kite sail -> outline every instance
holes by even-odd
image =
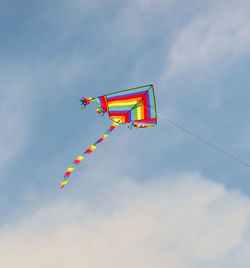
[[[153,85],[147,85],[145,86],[139,87],[127,90],[120,91],[95,98],[86,98],[82,97],[80,100],[83,109],[93,101],[97,102],[98,106],[96,112],[102,116],[106,113],[108,113],[109,117],[114,121],[110,128],[106,131],[103,137],[102,137],[88,148],[85,152],[76,158],[72,164],[65,173],[64,178],[61,184],[61,189],[67,184],[70,174],[85,157],[87,155],[91,153],[97,146],[101,142],[120,124],[129,124],[128,126],[130,129],[135,128],[146,128],[154,126],[157,124],[157,118],[155,98]]]

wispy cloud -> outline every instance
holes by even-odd
[[[249,1],[242,0],[240,1],[225,1],[212,3],[212,8],[210,8],[208,14],[201,16],[200,14],[192,17],[191,21],[178,33],[167,60],[167,67],[164,74],[165,79],[184,71],[188,71],[193,70],[193,68],[209,70],[214,70],[213,66],[233,58],[243,53],[250,53],[250,39],[249,33],[250,23],[249,13],[250,9]]]
[[[57,94],[59,93],[55,90],[54,84],[60,90],[72,82],[73,78],[77,78],[84,70],[84,61],[80,58],[75,58],[69,59],[56,57],[53,59],[42,61],[38,64],[34,64],[33,70],[29,64],[23,67],[19,65],[9,64],[5,69],[0,71],[1,94],[0,105],[1,122],[0,141],[0,165],[2,165],[17,153],[18,153],[25,143],[29,138],[31,118],[35,114],[34,110],[35,106],[39,106],[39,104],[32,103],[32,99],[38,96],[44,92],[53,89],[50,95],[54,92]],[[40,90],[43,86],[43,91]]]
[[[171,183],[165,178],[155,180],[142,185],[136,184],[129,180],[117,183],[102,193],[102,201],[94,210],[91,206],[91,199],[84,203],[68,201],[52,204],[47,207],[40,208],[33,216],[28,216],[20,222],[1,230],[0,252],[1,256],[0,261],[1,266],[8,268],[17,267],[42,267],[46,266],[61,267],[110,267],[199,267],[238,267],[233,265],[240,259],[241,267],[250,266],[249,259],[244,252],[250,247],[246,231],[250,231],[249,212],[249,205],[250,201],[239,193],[226,191],[221,185],[207,181],[196,174],[184,174],[169,177]]]
[[[32,78],[28,74],[27,70],[22,67],[11,67],[9,68],[5,68],[5,70],[0,71],[1,95],[0,106],[1,121],[0,142],[0,165],[2,165],[13,156],[21,149],[28,137],[27,133],[29,125],[28,112],[27,105],[30,100],[31,86],[33,82]]]

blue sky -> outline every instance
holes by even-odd
[[[177,0],[91,1],[80,0],[36,1],[8,1],[2,0],[0,4],[0,30],[1,34],[0,51],[0,105],[1,121],[0,144],[1,185],[0,192],[0,265],[7,267],[33,267],[69,267],[68,259],[74,259],[74,267],[146,267],[249,267],[250,199],[250,184],[248,168],[217,152],[159,118],[157,126],[151,129],[129,131],[125,126],[120,126],[73,172],[70,183],[61,191],[60,185],[64,172],[73,160],[102,135],[111,124],[109,117],[100,118],[95,112],[96,107],[93,103],[85,111],[80,111],[79,97],[95,97],[120,90],[148,84],[154,84],[158,112],[250,164],[249,120],[250,52],[250,5],[247,0],[207,1],[190,0],[187,4]]]

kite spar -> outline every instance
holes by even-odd
[[[93,144],[82,154],[76,158],[72,164],[65,173],[64,178],[61,184],[61,189],[67,184],[70,175],[72,171],[76,168],[78,164],[82,162],[85,156],[93,152],[99,143],[100,143],[120,124],[129,124],[128,126],[130,129],[135,128],[146,128],[154,126],[157,124],[157,116],[155,98],[153,85],[147,85],[145,86],[139,87],[127,90],[120,91],[95,98],[87,98],[81,97],[80,102],[84,109],[88,105],[93,101],[97,102],[98,106],[96,112],[102,116],[106,113],[108,113],[109,117],[113,120],[113,124],[111,126],[100,139]]]

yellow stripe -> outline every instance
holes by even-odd
[[[124,108],[134,106],[142,99],[140,98],[135,98],[131,99],[122,101],[121,100],[117,101],[113,100],[115,101],[109,101],[108,104],[109,108],[117,108],[122,107]]]
[[[63,186],[64,187],[67,183],[67,181],[65,181],[61,183],[61,188]]]
[[[113,104],[109,105],[109,110],[111,110],[117,108],[117,109],[121,108],[125,108],[129,109],[136,105],[138,102],[131,102],[129,103],[121,103]]]
[[[82,154],[81,156],[79,156],[75,159],[78,161],[82,161],[85,156],[83,158]]]
[[[91,145],[89,149],[92,150],[94,150],[96,147],[96,145]]]
[[[125,123],[125,117],[123,116],[124,117],[120,116],[111,116],[109,117],[117,123],[119,122],[120,123]]]
[[[134,109],[134,116],[135,114],[134,119],[136,120],[140,120],[145,119],[145,116],[143,107],[136,107],[138,108]]]

